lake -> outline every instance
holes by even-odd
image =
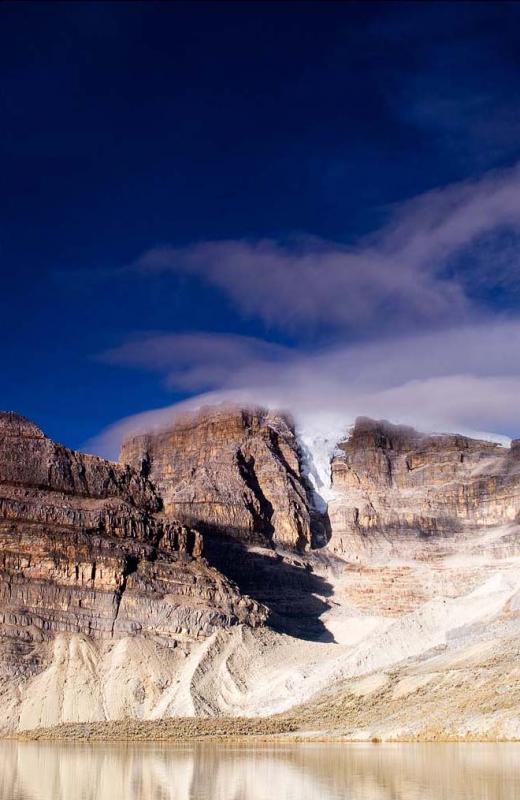
[[[486,800],[520,800],[520,744],[290,744],[286,745],[138,744],[67,744],[0,741],[0,800],[340,800]]]

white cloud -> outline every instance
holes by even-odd
[[[230,370],[246,374],[250,367],[256,368],[258,364],[282,364],[291,357],[293,351],[281,345],[252,337],[199,332],[182,334],[151,334],[127,342],[100,355],[97,359],[106,363],[141,368],[162,374],[169,388],[187,391],[198,391],[216,386],[225,385],[229,379]]]
[[[336,436],[359,415],[384,417],[429,431],[454,430],[484,436],[520,433],[520,321],[492,316],[473,302],[464,282],[469,274],[475,283],[493,282],[495,271],[501,288],[518,283],[516,256],[507,237],[508,252],[501,251],[505,230],[516,233],[520,225],[520,168],[430,192],[401,206],[385,227],[353,248],[307,239],[289,246],[270,241],[251,242],[208,242],[181,249],[165,247],[147,252],[131,269],[144,277],[167,271],[191,273],[228,292],[242,312],[260,317],[269,324],[301,330],[332,328],[336,341],[324,348],[291,348],[263,340],[231,334],[152,334],[126,343],[101,356],[108,363],[156,371],[170,388],[197,395],[182,405],[148,412],[117,423],[90,444],[99,452],[115,457],[122,435],[156,426],[165,427],[180,408],[225,401],[289,409],[305,431],[326,429]],[[487,264],[476,262],[465,274],[454,271],[460,254],[471,254],[486,239]],[[493,255],[500,257],[498,270],[493,270]]]
[[[369,343],[337,346],[306,354],[282,348],[282,358],[276,347],[258,348],[256,355],[251,353],[249,338],[210,336],[221,356],[218,370],[214,371],[214,357],[204,337],[191,337],[188,354],[186,338],[169,335],[129,344],[110,354],[111,362],[140,367],[160,364],[169,385],[185,386],[183,361],[178,362],[177,337],[184,348],[182,357],[190,360],[190,390],[203,392],[184,403],[138,415],[117,423],[90,444],[98,452],[114,457],[123,436],[155,427],[166,427],[180,410],[222,402],[254,404],[290,410],[300,427],[340,432],[360,414],[413,425],[427,431],[456,431],[497,438],[505,431],[514,434],[520,430],[520,321],[482,322],[451,329]],[[245,348],[248,354],[245,359],[235,358],[234,353],[243,354]],[[150,351],[150,363],[147,359],[147,347]]]
[[[183,248],[165,246],[149,250],[138,259],[133,269],[145,277],[164,272],[184,273],[195,276],[228,293],[242,313],[278,327],[294,330],[305,328],[405,328],[418,323],[425,325],[469,318],[474,310],[462,278],[447,272],[453,261],[485,236],[489,247],[493,236],[506,230],[517,231],[520,227],[520,167],[489,174],[479,180],[451,185],[414,198],[396,209],[389,223],[371,236],[350,247],[313,239],[283,244],[272,240],[204,242]],[[488,269],[486,279],[491,282],[493,277]]]

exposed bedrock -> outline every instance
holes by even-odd
[[[310,510],[309,491],[302,469],[302,457],[291,420],[286,415],[261,409],[249,409],[212,407],[185,415],[177,419],[169,430],[160,433],[134,437],[123,443],[120,461],[131,465],[153,481],[162,496],[166,513],[205,532],[214,533],[222,532],[242,542],[281,546],[303,551],[311,547],[314,516]]]
[[[331,478],[335,498],[328,506],[332,535],[329,546],[334,551],[348,558],[386,542],[403,556],[407,547],[421,548],[432,538],[449,537],[472,530],[517,522],[520,509],[520,449],[515,441],[510,448],[454,434],[426,435],[407,427],[393,425],[388,422],[359,418],[349,437],[338,445],[331,463]]]
[[[423,659],[432,658],[431,674],[440,675],[438,660],[445,653],[453,694],[446,694],[445,709],[461,696],[458,654],[450,661],[454,640],[469,664],[466,681],[472,685],[473,661],[480,670],[486,636],[491,654],[503,652],[503,664],[489,677],[490,701],[499,716],[516,693],[520,543],[520,450],[455,435],[427,435],[388,423],[362,419],[336,448],[331,464],[330,543],[319,549],[301,452],[291,421],[275,412],[217,407],[178,419],[168,431],[133,438],[124,444],[121,465],[73,452],[50,441],[35,425],[14,414],[0,414],[0,701],[4,709],[0,732],[63,722],[132,718],[158,719],[173,714],[262,714],[286,709],[325,690],[335,693],[339,683],[368,675],[368,685],[349,684],[337,702],[350,709],[347,724],[354,739],[364,709],[373,707],[362,692],[382,692],[377,709],[388,708],[389,693],[401,681],[397,671],[391,681],[387,670],[416,665],[422,682]],[[432,692],[427,725],[436,719],[438,694]],[[500,674],[507,674],[507,693],[498,693]],[[498,734],[511,729],[490,715]],[[424,686],[406,673],[404,686]],[[395,730],[414,730],[414,718]],[[364,736],[372,729],[371,715]]]
[[[202,557],[202,535],[197,531],[161,514],[162,501],[151,482],[131,468],[69,450],[48,439],[36,425],[15,414],[3,412],[0,416],[0,633],[5,639],[25,646],[48,638],[58,632],[85,633],[98,638],[139,634],[158,637],[168,643],[207,636],[216,630],[241,621],[255,626],[265,619],[266,611],[241,593]]]

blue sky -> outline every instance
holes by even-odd
[[[254,398],[323,410],[331,396],[346,415],[367,409],[427,426],[457,426],[474,431],[520,434],[520,414],[516,411],[519,277],[520,181],[515,167],[520,156],[520,6],[506,3],[98,3],[0,4],[1,211],[0,215],[2,407],[26,414],[58,440],[78,448],[121,419],[172,404],[205,391],[216,397],[247,391]]]

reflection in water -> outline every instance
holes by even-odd
[[[520,797],[520,744],[322,744],[235,746],[225,745],[81,744],[0,742],[0,800],[337,800],[347,798],[354,800],[513,800]]]

